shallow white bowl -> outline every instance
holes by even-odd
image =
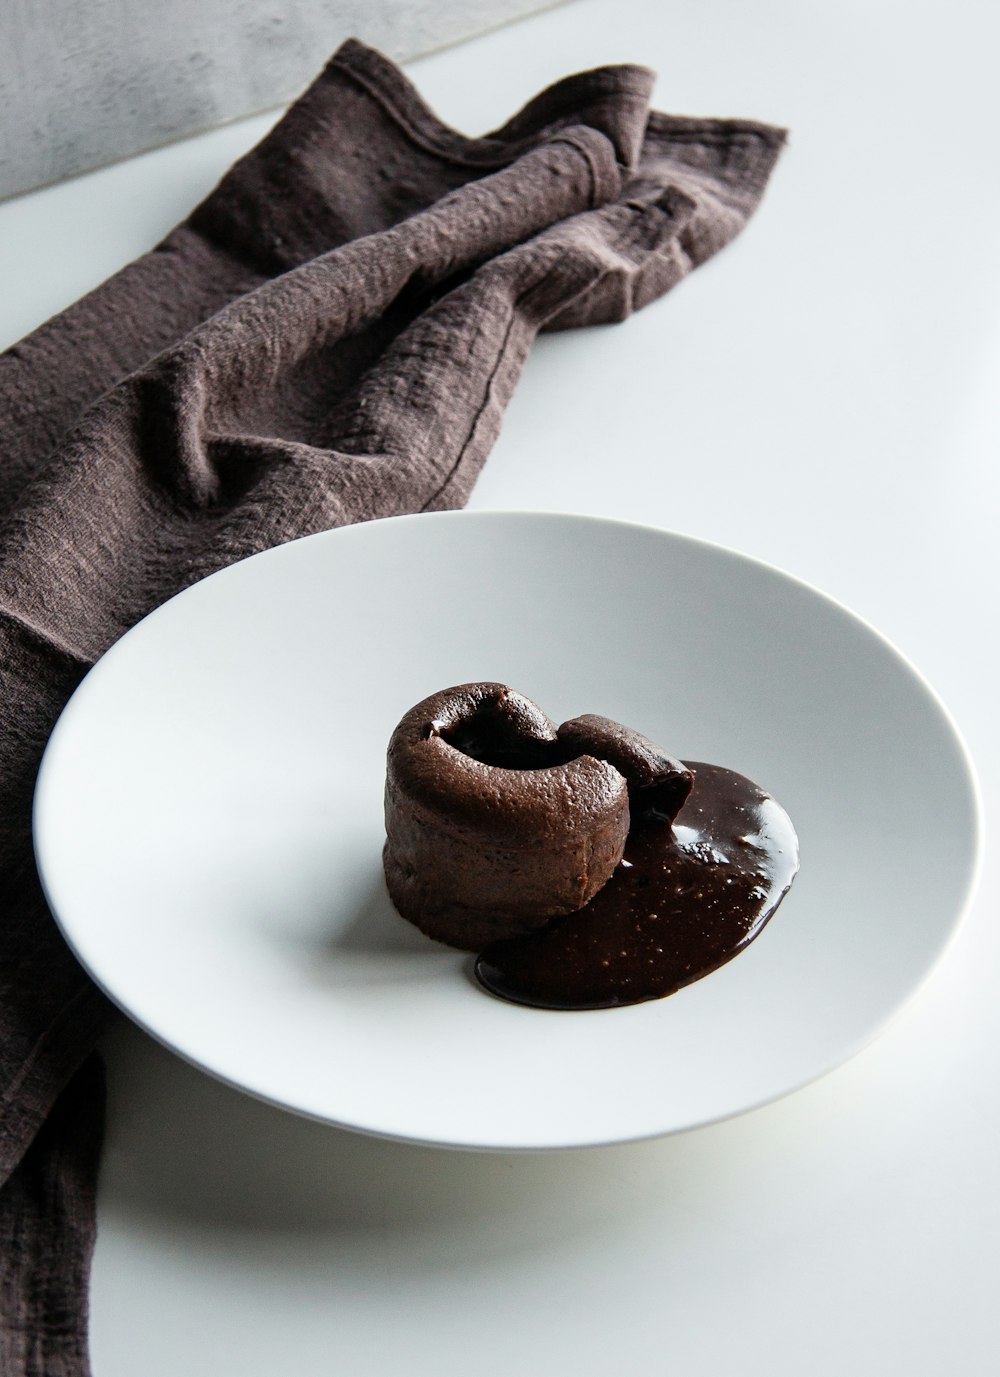
[[[965,750],[947,713],[917,672],[873,629],[819,592],[772,568],[719,547],[644,527],[562,515],[443,513],[385,520],[300,540],[226,569],[173,599],[126,635],[91,671],[60,718],[44,758],[35,803],[36,850],[47,894],[68,941],[99,984],[143,1027],[194,1064],[266,1100],[341,1126],[429,1143],[510,1150],[595,1144],[669,1133],[738,1113],[793,1090],[838,1064],[868,1041],[922,983],[955,932],[974,885],[978,848],[977,790]],[[391,910],[381,877],[384,746],[403,711],[436,689],[475,679],[503,680],[535,700],[556,720],[595,711],[630,724],[679,757],[722,763],[754,778],[786,805],[800,836],[803,867],[790,895],[760,937],[732,963],[667,999],[629,1008],[566,1014],[508,1005],[482,993],[470,977],[470,958],[427,941]]]

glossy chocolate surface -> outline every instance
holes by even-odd
[[[696,782],[672,825],[653,815],[633,819],[622,861],[608,882],[583,909],[555,920],[539,932],[490,944],[478,957],[475,968],[478,979],[488,991],[514,1002],[552,1009],[593,1009],[638,1003],[668,995],[726,963],[756,937],[788,891],[798,867],[798,842],[787,814],[776,801],[743,776],[712,764],[688,763]]]

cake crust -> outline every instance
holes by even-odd
[[[432,938],[473,951],[494,940],[537,930],[554,917],[580,909],[602,888],[621,860],[630,823],[628,781],[611,762],[577,752],[575,743],[561,743],[556,725],[536,705],[504,684],[487,682],[455,686],[432,695],[406,712],[393,734],[388,749],[385,804],[387,838],[383,860],[390,896],[398,911]]]

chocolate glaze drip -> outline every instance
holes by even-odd
[[[610,879],[584,908],[553,921],[539,932],[491,943],[476,960],[475,975],[488,991],[514,1002],[552,1009],[595,1009],[637,1003],[665,996],[709,973],[731,959],[756,937],[788,891],[798,867],[797,839],[788,816],[778,803],[744,776],[711,764],[689,763],[696,782],[672,825],[653,814],[633,819],[622,861]]]

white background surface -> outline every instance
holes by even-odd
[[[542,1372],[590,1377],[631,1366],[689,1376],[995,1373],[1000,1355],[997,1312],[1000,1149],[998,1130],[997,872],[989,846],[979,900],[943,967],[884,1037],[846,1067],[785,1101],[723,1125],[644,1145],[535,1156],[481,1156],[384,1144],[302,1122],[227,1091],[128,1030],[108,1041],[112,1097],[93,1291],[93,1349],[97,1377],[262,1377],[285,1372],[385,1374]],[[636,58],[660,70],[657,104],[678,113],[736,114],[787,123],[794,133],[763,206],[743,237],[664,300],[620,327],[540,340],[471,505],[574,510],[644,520],[732,545],[816,583],[878,625],[925,673],[953,710],[981,771],[989,834],[1000,777],[996,652],[1000,298],[995,9],[986,3],[696,4],[581,0],[413,66],[419,86],[444,117],[474,134],[495,125],[545,82],[577,67]],[[12,341],[158,239],[267,126],[255,119],[0,207],[0,294],[4,339]]]

